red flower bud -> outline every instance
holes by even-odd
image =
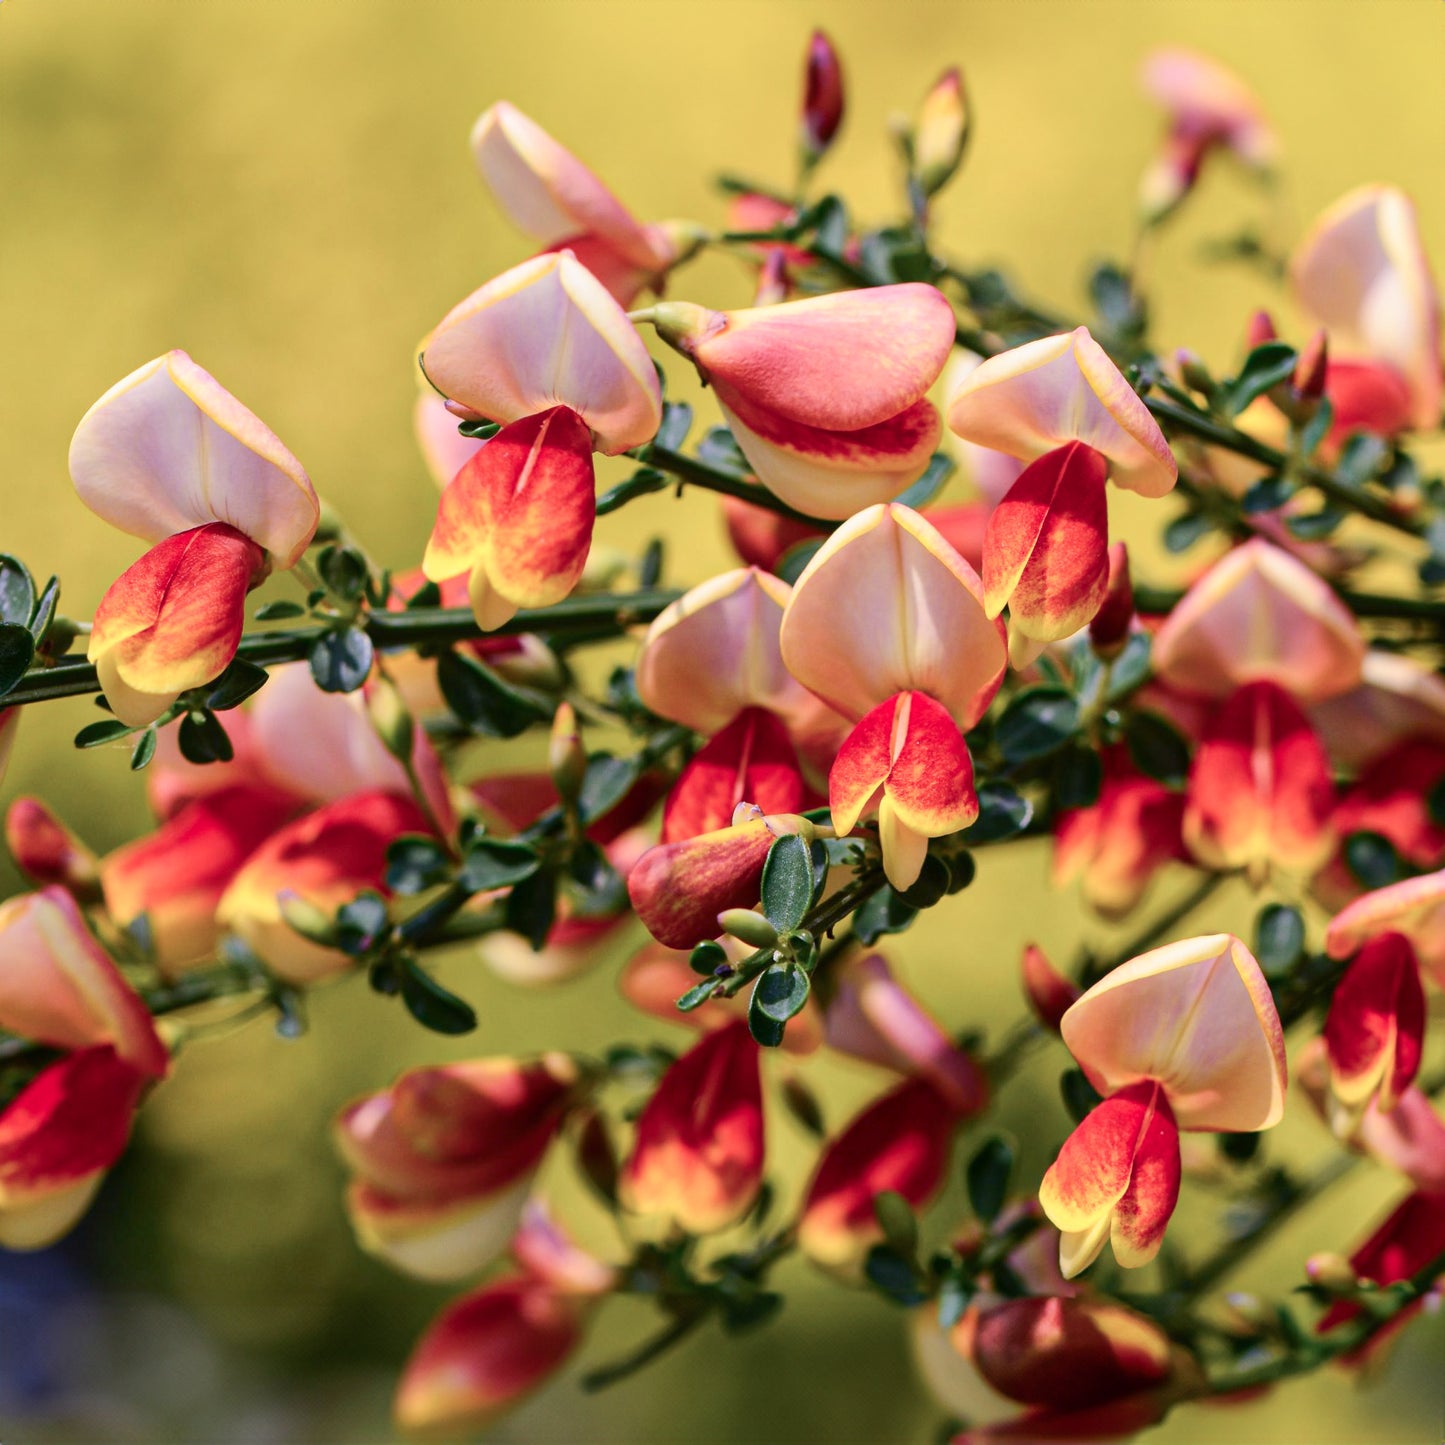
[[[810,39],[806,57],[805,86],[801,120],[801,141],[805,165],[811,166],[816,163],[828,149],[841,125],[845,109],[844,81],[838,55],[827,35],[822,30],[815,30]]]

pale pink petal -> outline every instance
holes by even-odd
[[[1421,662],[1405,654],[1367,648],[1363,656],[1360,684],[1349,691],[1329,698],[1311,708],[1311,718],[1336,765],[1356,773],[1399,743],[1415,737],[1445,741],[1445,681]]]
[[[1171,46],[1151,51],[1140,73],[1145,90],[1169,112],[1173,128],[1193,138],[1226,144],[1243,161],[1257,167],[1267,167],[1275,157],[1278,143],[1256,96],[1238,76],[1209,57],[1191,49]]]
[[[261,421],[182,351],[173,351],[146,364],[115,385],[85,413],[72,439],[69,457],[70,474],[82,502],[117,528],[154,544],[174,534],[219,521],[231,525],[266,549],[282,569],[293,565],[310,542],[320,510],[314,490],[299,462]]]
[[[418,396],[413,413],[414,428],[420,450],[430,473],[439,487],[445,487],[485,443],[482,439],[465,437],[458,431],[458,418],[448,410],[444,399],[436,393],[429,391]]]

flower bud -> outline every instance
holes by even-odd
[[[1135,612],[1127,549],[1125,542],[1117,542],[1110,547],[1108,553],[1108,581],[1104,599],[1089,625],[1090,639],[1096,653],[1106,660],[1111,660],[1121,652],[1130,634]]]
[[[1246,329],[1246,348],[1251,351],[1259,346],[1278,339],[1278,334],[1270,313],[1263,309],[1258,309],[1251,316]]]
[[[5,842],[18,868],[32,881],[42,886],[52,884],[62,887],[83,901],[95,897],[98,879],[97,861],[94,854],[37,798],[20,796],[11,805],[5,817]]]
[[[944,73],[925,97],[913,139],[914,168],[924,195],[930,197],[943,188],[957,171],[965,150],[969,134],[969,117],[961,73],[958,67],[953,67]]]
[[[1328,339],[1325,329],[1318,329],[1304,348],[1300,351],[1290,385],[1292,396],[1297,402],[1310,403],[1310,413],[1324,395],[1328,368]]]
[[[1081,990],[1058,972],[1040,948],[1032,943],[1025,946],[1021,961],[1023,987],[1030,1004],[1040,1021],[1048,1028],[1057,1033],[1064,1013],[1081,997]]]
[[[575,709],[565,701],[558,703],[549,738],[548,763],[550,773],[560,799],[568,806],[574,805],[580,792],[587,767],[587,755],[581,739]]]
[[[818,162],[831,144],[842,122],[845,109],[844,83],[839,58],[830,40],[822,30],[815,30],[810,39],[806,57],[805,86],[801,118],[801,146],[804,167],[809,169]]]
[[[777,944],[778,934],[771,922],[762,913],[749,909],[736,908],[723,911],[718,917],[718,922],[723,932],[730,935],[755,948],[770,948]]]
[[[1326,1251],[1313,1254],[1305,1261],[1305,1271],[1311,1281],[1337,1294],[1352,1294],[1358,1287],[1359,1282],[1354,1269],[1347,1259],[1335,1252]]]

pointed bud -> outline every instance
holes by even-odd
[[[1042,1023],[1057,1034],[1063,1014],[1082,996],[1080,989],[1058,972],[1040,948],[1031,943],[1025,946],[1021,961],[1021,971],[1024,990],[1031,1006]]]
[[[822,30],[815,30],[810,39],[806,58],[805,87],[801,117],[801,147],[804,167],[809,169],[818,162],[831,144],[841,124],[845,109],[844,83],[838,55],[827,35]]]
[[[11,805],[5,817],[5,842],[18,868],[32,881],[41,886],[55,883],[83,901],[96,897],[99,870],[95,856],[39,799],[20,796]]]
[[[915,171],[924,194],[930,197],[943,188],[957,171],[966,148],[969,132],[967,101],[960,70],[954,66],[944,73],[925,97],[913,141]]]
[[[1312,1255],[1305,1261],[1305,1271],[1311,1281],[1337,1294],[1352,1294],[1358,1287],[1359,1282],[1352,1266],[1343,1256],[1334,1252],[1321,1252]]]
[[[1118,542],[1109,547],[1108,558],[1109,569],[1107,588],[1104,599],[1089,625],[1091,642],[1096,653],[1105,660],[1111,660],[1121,652],[1130,635],[1135,613],[1133,593],[1126,543]]]
[[[552,779],[561,800],[568,806],[575,805],[587,768],[587,756],[582,741],[575,711],[571,704],[564,701],[558,704],[554,717],[549,740],[548,763]]]
[[[1251,351],[1259,346],[1278,339],[1278,334],[1269,311],[1258,309],[1251,315],[1246,330],[1246,348]]]
[[[1291,381],[1291,390],[1294,400],[1317,404],[1324,394],[1328,367],[1328,345],[1327,334],[1324,329],[1318,329],[1300,352]]]
[[[771,948],[777,944],[778,934],[771,922],[760,912],[744,908],[727,909],[718,915],[718,924],[723,932],[755,948]]]

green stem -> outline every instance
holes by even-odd
[[[419,608],[401,612],[372,612],[362,625],[378,648],[441,646],[484,638],[536,633],[548,636],[562,636],[601,629],[619,633],[636,624],[650,621],[681,594],[672,590],[652,588],[631,593],[575,596],[550,607],[521,610],[503,625],[484,633],[467,608]],[[9,707],[101,691],[95,667],[79,658],[62,658],[51,666],[29,669],[14,690],[0,698],[0,706]],[[316,643],[334,630],[327,625],[253,633],[243,637],[235,656],[262,667],[306,658]]]
[[[591,1372],[582,1378],[581,1385],[584,1391],[591,1392],[599,1391],[629,1377],[674,1347],[695,1331],[708,1316],[705,1308],[679,1315],[661,1331],[624,1359]]]
[[[678,478],[685,483],[738,499],[825,532],[832,531],[839,523],[814,517],[790,507],[765,488],[730,470],[714,467],[684,453],[653,445],[639,449],[639,459]]]

